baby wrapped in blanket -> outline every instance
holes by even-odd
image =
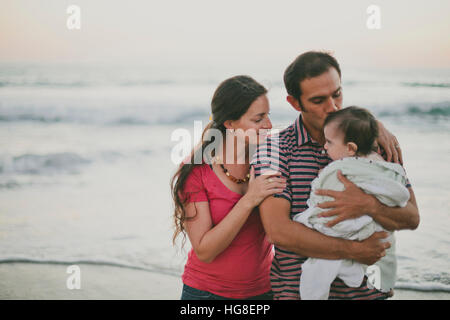
[[[311,195],[307,202],[309,208],[295,216],[294,220],[329,236],[361,241],[369,237],[375,232],[386,231],[368,215],[342,221],[331,228],[325,225],[334,217],[318,217],[321,212],[328,210],[317,207],[317,204],[333,200],[332,197],[316,195],[315,190],[319,189],[344,190],[344,186],[337,177],[338,170],[365,192],[374,196],[382,203],[388,206],[397,206],[404,207],[409,199],[410,195],[406,185],[408,184],[406,175],[402,166],[398,164],[385,162],[382,157],[373,151],[373,145],[378,134],[377,122],[367,110],[356,107],[349,107],[330,114],[325,122],[324,129],[326,142],[324,146],[331,159],[335,160],[322,170],[319,175],[311,184]],[[300,297],[305,300],[312,299],[328,299],[330,285],[337,276],[349,287],[359,287],[363,280],[367,266],[351,260],[331,260],[312,258],[308,258],[302,266],[302,272],[300,280]],[[386,255],[375,264],[379,270],[379,291],[388,292],[394,287],[396,276],[395,238],[392,232],[387,239],[392,245],[386,251]]]

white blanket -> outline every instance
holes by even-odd
[[[365,192],[373,195],[384,204],[392,207],[397,206],[404,207],[409,199],[410,194],[406,186],[407,179],[403,167],[397,164],[357,157],[350,157],[331,162],[311,184],[311,195],[307,202],[309,208],[303,212],[296,215],[294,220],[327,235],[352,240],[363,240],[369,237],[376,231],[386,231],[369,216],[365,215],[355,219],[349,219],[341,222],[331,228],[326,227],[326,223],[334,219],[336,217],[317,217],[320,213],[327,210],[315,206],[320,203],[335,200],[331,197],[315,195],[315,189],[329,189],[337,191],[343,191],[344,187],[337,177],[337,171],[341,170],[343,174]],[[316,300],[328,298],[331,284],[337,276],[349,287],[359,287],[363,280],[367,267],[355,261],[345,260],[331,260],[308,258],[302,266],[302,274],[300,280],[300,297],[305,300],[312,299]],[[386,255],[375,264],[380,270],[377,287],[380,291],[387,292],[394,287],[396,276],[395,236],[391,233],[387,241],[391,242],[391,247],[386,250]]]

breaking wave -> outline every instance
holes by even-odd
[[[16,156],[0,158],[0,174],[29,174],[33,175],[61,173],[78,174],[81,166],[91,163],[91,161],[77,154],[68,152],[62,153],[53,153],[40,155],[38,154],[24,154]],[[9,187],[14,187],[16,183],[12,183]]]

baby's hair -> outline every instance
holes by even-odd
[[[374,116],[366,109],[355,106],[351,106],[329,114],[325,120],[324,127],[331,122],[337,122],[337,129],[344,134],[344,143],[352,142],[357,145],[356,155],[365,156],[376,150],[375,142],[378,137],[378,125]]]

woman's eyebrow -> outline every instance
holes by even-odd
[[[263,116],[267,113],[265,112],[261,112],[263,113],[259,113],[254,116]]]

